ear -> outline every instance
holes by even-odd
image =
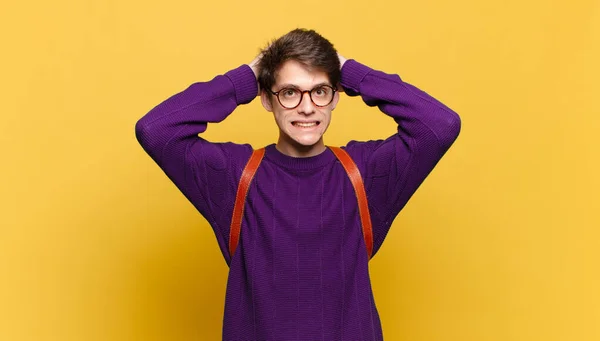
[[[340,98],[339,91],[336,91],[334,94],[334,98],[331,104],[330,103],[332,112],[336,107],[338,102]]]
[[[261,94],[260,95],[262,104],[265,109],[270,112],[273,112],[273,110],[270,96],[265,90],[261,90]]]

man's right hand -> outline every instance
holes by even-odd
[[[257,56],[256,57],[253,61],[248,64],[252,70],[254,74],[257,81],[258,87],[258,91],[257,96],[260,95],[260,84],[258,84],[258,64],[261,59],[262,55],[262,53]]]

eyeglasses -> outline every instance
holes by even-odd
[[[305,93],[309,93],[310,100],[318,107],[324,107],[328,105],[333,101],[334,95],[337,90],[328,85],[320,85],[310,90],[304,90],[304,91],[294,88],[284,88],[276,92],[269,90],[272,94],[276,96],[281,106],[287,109],[293,109],[299,106],[303,99]]]

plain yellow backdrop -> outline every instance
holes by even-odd
[[[435,341],[600,341],[600,168],[597,136],[600,129],[600,2],[594,1],[367,1],[171,1],[13,1],[2,5],[0,25],[1,172],[0,257],[0,341],[35,341],[216,340],[220,339],[227,270],[210,227],[138,145],[134,135],[134,123],[155,105],[194,82],[207,80],[253,59],[260,48],[271,39],[297,27],[314,28],[332,41],[343,55],[401,77],[437,98],[462,115],[462,134],[396,220],[380,253],[371,262],[372,281],[386,340]],[[395,128],[392,120],[355,98],[342,97],[325,142],[339,146],[351,139],[362,140],[387,137]],[[210,125],[206,137],[214,141],[248,142],[259,147],[275,141],[277,134],[273,118],[256,101],[241,107],[222,124]]]

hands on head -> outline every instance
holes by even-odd
[[[261,88],[260,90],[260,85],[258,82],[258,64],[260,61],[263,54],[261,53],[255,57],[255,59],[248,64],[252,70],[254,74],[257,81],[258,89],[257,97],[258,96],[260,95]]]
[[[344,64],[347,60],[347,59],[338,53],[338,55],[337,53],[340,63],[340,70],[341,70]],[[337,83],[337,88],[338,92],[344,92],[344,90],[341,84],[341,81],[338,85]]]
[[[347,59],[338,53],[338,55],[337,53],[340,63],[340,71],[341,69],[346,61],[347,61]]]

